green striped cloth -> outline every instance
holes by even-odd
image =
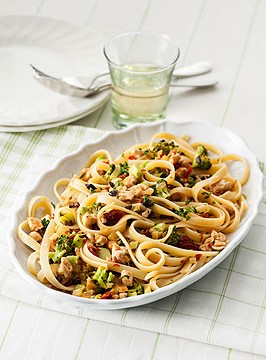
[[[186,339],[208,343],[258,354],[266,355],[266,208],[265,204],[261,204],[260,211],[250,232],[238,248],[222,263],[202,279],[189,287],[165,299],[141,307],[123,310],[107,311],[93,311],[81,306],[60,303],[24,280],[15,270],[8,256],[7,238],[4,236],[7,224],[3,221],[8,218],[12,205],[17,197],[22,195],[26,189],[43,169],[47,169],[53,164],[54,160],[101,136],[104,131],[76,126],[64,126],[52,130],[24,133],[0,134],[0,161],[1,171],[0,182],[1,202],[0,209],[3,226],[0,241],[0,294],[9,297],[34,305],[74,315],[171,335]],[[263,163],[261,169],[265,172]]]

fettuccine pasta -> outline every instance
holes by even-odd
[[[57,199],[56,205],[44,196],[34,196],[28,205],[28,217],[18,226],[18,236],[32,251],[28,259],[28,270],[44,284],[58,290],[82,297],[97,299],[116,299],[145,294],[176,282],[200,268],[213,259],[228,243],[227,235],[237,228],[247,207],[247,203],[241,187],[247,182],[249,175],[249,166],[243,158],[234,154],[224,154],[214,146],[203,142],[189,143],[188,136],[180,137],[167,133],[158,133],[153,136],[149,143],[135,144],[115,158],[106,150],[99,150],[92,154],[84,168],[70,178],[59,179],[54,185],[54,193]],[[240,163],[242,170],[241,178],[237,179],[232,176],[229,170],[229,164]]]

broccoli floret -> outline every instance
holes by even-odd
[[[66,256],[66,258],[72,265],[76,265],[78,263],[79,257],[75,255],[68,255],[70,256]]]
[[[167,177],[168,173],[168,170],[167,169],[163,169],[159,167],[156,167],[150,172],[157,177],[163,178]]]
[[[84,238],[85,237],[83,237],[78,234],[76,234],[73,240],[73,244],[74,246],[79,248],[83,245],[84,241],[83,242]]]
[[[177,146],[172,140],[170,143],[164,140],[161,140],[161,141],[155,144],[152,150],[152,152],[156,154],[158,151],[162,151],[163,155],[168,155],[171,150],[176,149],[178,148],[178,144]]]
[[[81,209],[80,214],[83,215],[87,212],[94,215],[97,215],[100,210],[102,207],[103,206],[99,203],[92,203],[88,205],[89,206],[83,207]]]
[[[157,195],[163,197],[163,198],[167,198],[170,194],[169,194],[167,186],[167,182],[163,179],[160,179],[156,184],[155,188],[156,192]]]
[[[74,255],[75,253],[75,246],[73,243],[72,239],[70,239],[69,235],[61,235],[56,241],[55,247],[55,251],[49,253],[49,258],[55,263],[59,262],[59,261],[63,256],[68,255]]]
[[[66,254],[74,253],[75,245],[74,247],[73,242],[68,235],[61,235],[56,241],[55,247],[55,251],[57,252],[65,251]]]
[[[108,289],[112,287],[113,285],[114,276],[112,272],[106,270],[106,269],[99,267],[96,271],[92,278],[101,288]]]
[[[66,252],[64,249],[63,251],[49,252],[48,256],[50,260],[51,259],[53,263],[55,263],[59,262],[59,260],[63,257]]]
[[[207,150],[203,145],[199,145],[196,150],[192,165],[193,168],[198,168],[203,170],[207,170],[212,166]]]
[[[141,171],[137,165],[133,164],[129,169],[129,175],[133,176],[138,179],[139,178],[142,176],[142,172]]]
[[[180,238],[178,232],[177,233],[177,228],[178,227],[174,226],[172,231],[170,235],[165,242],[166,244],[174,246],[177,246],[178,243]]]
[[[128,290],[128,297],[140,295],[144,293],[144,289],[142,285],[138,283],[134,282],[132,288]]]

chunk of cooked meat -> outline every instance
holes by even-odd
[[[205,239],[204,243],[198,248],[203,251],[210,251],[215,250],[219,251],[225,248],[225,247],[228,243],[228,241],[226,237],[226,235],[221,232],[217,232],[214,230],[212,230],[211,235],[209,238]]]
[[[234,185],[234,184],[226,180],[222,179],[220,181],[214,184],[210,187],[210,189],[212,192],[214,194],[218,196],[221,195],[227,191],[231,191],[233,189]]]
[[[104,236],[99,234],[95,234],[95,238],[94,236],[95,241],[95,245],[99,246],[103,246],[108,241],[107,237]]]
[[[133,276],[132,272],[131,272],[127,270],[122,270],[121,275],[121,279],[123,284],[127,286],[132,286],[133,284]]]
[[[97,223],[97,217],[95,215],[91,214],[86,214],[85,217],[84,221],[83,219],[84,222],[84,226],[87,228],[92,228],[93,225]]]
[[[33,217],[29,217],[27,218],[28,224],[28,225],[31,231],[36,231],[40,230],[43,226],[43,225],[40,219]]]
[[[129,175],[131,176],[127,176],[123,181],[124,187],[125,185],[128,189],[129,188],[133,186],[137,183],[137,178],[133,176]]]
[[[180,156],[180,155],[176,153],[176,151],[171,150],[169,154],[170,158],[169,156],[169,161],[173,164],[175,164],[179,162],[181,157]]]
[[[37,231],[33,231],[29,233],[29,236],[33,238],[35,241],[40,242],[42,241],[42,236]]]
[[[70,278],[73,272],[73,267],[69,260],[65,257],[62,257],[61,260],[60,264],[58,268],[58,274],[63,276],[63,277],[67,279]]]
[[[186,180],[188,176],[188,169],[185,167],[182,167],[178,168],[175,172],[176,176],[180,178],[182,181],[182,179]]]
[[[125,201],[132,201],[134,198],[134,193],[129,190],[122,190],[120,191],[118,196],[119,200],[127,202]]]
[[[115,262],[123,264],[128,264],[130,261],[130,257],[126,248],[127,247],[120,247],[119,245],[115,244],[114,244],[112,248],[112,260]]]

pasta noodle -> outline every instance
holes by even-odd
[[[82,297],[97,299],[122,299],[126,297],[145,294],[178,281],[200,268],[213,259],[228,243],[227,235],[237,228],[248,205],[241,190],[249,178],[249,168],[247,162],[240,156],[233,154],[224,154],[213,145],[203,142],[189,143],[189,136],[179,137],[169,133],[158,133],[153,136],[149,143],[133,145],[114,159],[107,150],[99,150],[91,155],[83,169],[69,179],[60,179],[54,185],[54,194],[58,201],[55,205],[46,196],[36,196],[28,203],[28,216],[18,227],[18,238],[32,250],[27,262],[28,270],[40,281],[54,289]],[[240,162],[242,169],[242,175],[239,180],[232,176],[229,164]]]

